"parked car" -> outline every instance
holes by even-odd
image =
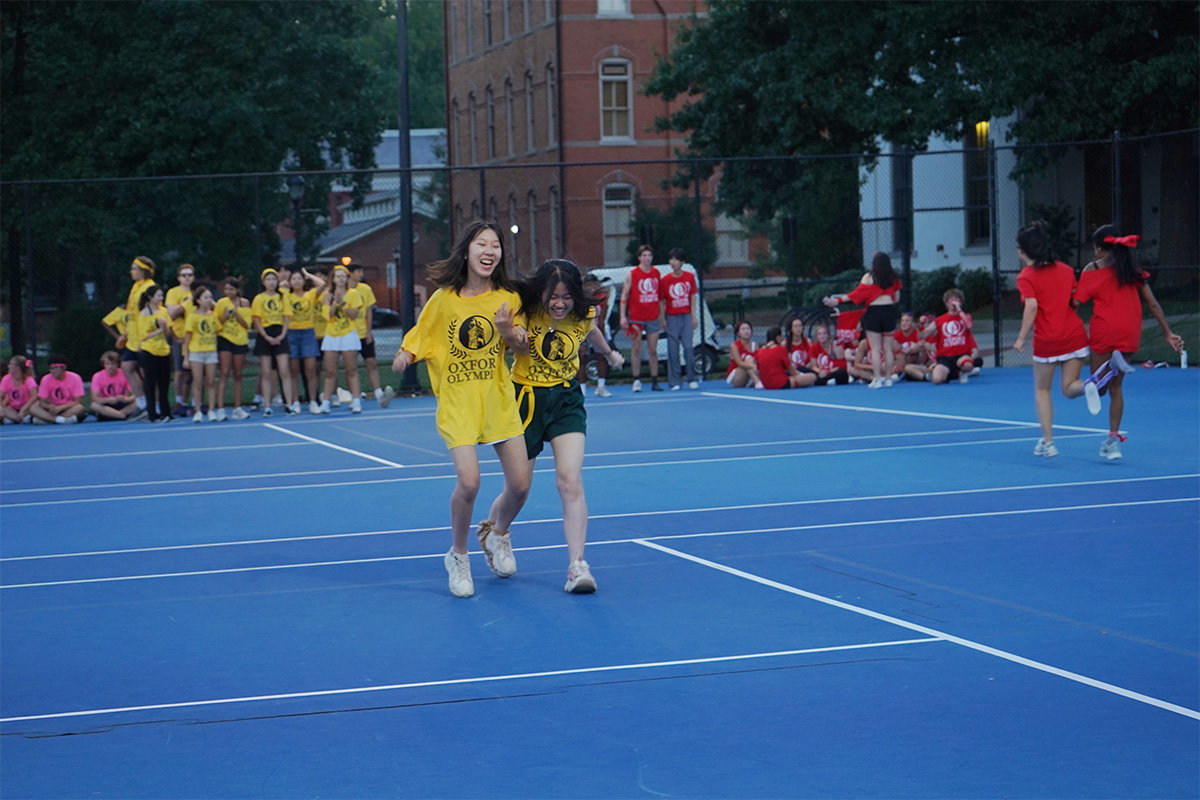
[[[376,306],[374,310],[372,324],[373,329],[398,327],[400,323],[400,317],[399,313],[393,310]]]
[[[619,330],[619,303],[621,290],[625,279],[632,266],[590,269],[587,273],[597,278],[608,293],[607,319],[602,321],[602,329],[611,346],[628,350],[632,344],[623,330]],[[715,333],[724,325],[713,318],[707,303],[701,302],[701,325],[695,327],[693,335],[693,349],[697,371],[705,376],[716,371],[722,350]],[[657,349],[658,358],[665,362],[667,353],[667,339],[665,332],[659,337]],[[595,362],[589,361],[586,368],[589,379],[596,379]],[[670,265],[655,265],[662,276],[672,271]],[[689,263],[684,263],[683,270],[695,274],[695,268]]]

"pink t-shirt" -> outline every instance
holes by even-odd
[[[54,378],[53,374],[48,374],[42,379],[38,393],[39,398],[49,399],[55,405],[64,405],[81,400],[84,396],[84,391],[82,379],[78,374],[68,370],[64,372],[64,376],[61,381]]]
[[[94,398],[110,398],[131,395],[132,391],[127,379],[123,372],[119,371],[114,375],[110,377],[107,371],[103,369],[94,374],[91,383],[91,391]]]
[[[31,376],[26,377],[23,385],[15,386],[11,374],[5,374],[0,380],[0,392],[6,396],[9,406],[17,410],[21,409],[38,390],[37,381]]]

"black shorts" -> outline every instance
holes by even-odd
[[[360,353],[363,359],[376,358],[376,352],[375,343],[373,339],[369,342],[365,339],[360,339],[360,344],[361,346]]]
[[[525,428],[524,434],[528,458],[533,459],[542,452],[545,443],[564,433],[575,432],[586,434],[586,413],[583,394],[576,380],[572,380],[568,386],[561,385],[550,387],[529,387],[514,383],[520,415]]]
[[[260,357],[265,356],[277,357],[281,355],[286,356],[290,355],[290,349],[286,338],[279,343],[273,345],[267,342],[265,338],[257,337],[255,347],[254,353]],[[272,325],[264,327],[264,332],[268,335],[273,337],[278,336],[282,333],[283,329],[282,325]]]
[[[958,365],[959,361],[965,358],[970,359],[969,354],[946,356],[937,356],[937,364],[944,366],[950,370],[949,379],[954,379],[960,376],[960,369]]]
[[[219,353],[226,352],[238,355],[244,355],[248,353],[248,344],[236,344],[218,335],[217,340],[217,349]]]
[[[868,306],[861,319],[861,324],[864,331],[883,333],[891,333],[896,329],[898,318],[897,310],[894,303]]]

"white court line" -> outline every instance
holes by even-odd
[[[634,540],[637,544],[766,586],[891,624],[1054,675],[1194,719],[1200,720],[1200,711],[1185,707],[1055,667],[931,628],[803,590],[645,540]]]
[[[1151,500],[1128,501],[1026,509],[1014,509],[942,515],[819,523],[809,525],[781,526],[708,532],[672,534],[592,541],[587,544],[592,547],[616,544],[638,540],[668,540],[716,537],[764,533],[793,532],[840,528],[847,528],[981,518],[1088,510],[1134,506],[1159,505],[1196,502],[1199,497],[1186,497]],[[268,565],[166,573],[158,573],[0,585],[0,590],[37,588],[201,576],[379,563],[443,557],[443,553],[427,554]],[[563,548],[564,544],[513,549],[525,551]]]
[[[734,655],[577,668],[524,673],[495,675],[383,685],[239,697],[87,710],[0,718],[0,724],[19,722],[115,714],[132,712],[307,698],[312,698],[470,684],[601,673],[732,662],[824,653],[841,652],[916,644],[941,642],[941,637],[926,638]]]
[[[1033,428],[1039,427],[1039,423],[1016,420],[1008,420],[893,409],[886,409],[863,406],[855,406],[767,397],[760,394],[742,393],[737,394],[703,391],[702,395],[712,397],[821,408],[927,418],[977,422]],[[1054,428],[1060,430],[1069,430],[1092,433],[1108,433],[1108,428],[1095,428],[1054,424]]]
[[[232,450],[272,448],[301,446],[300,442],[283,442],[281,443],[272,443],[237,445],[227,445],[190,448],[163,449],[152,447],[142,451],[51,456],[8,459],[3,460],[0,464],[4,465],[22,463],[64,461],[74,461],[83,459],[102,458],[134,458],[143,459],[147,456],[216,451],[221,452]]]
[[[225,481],[233,482],[249,480],[260,480],[266,477],[279,478],[380,471],[391,468],[383,466],[283,472],[273,472],[268,475],[262,473],[235,475],[227,475],[144,481],[109,483],[102,484],[106,488],[125,488]],[[9,494],[26,494],[96,489],[96,484],[31,488],[0,489],[0,495]],[[261,488],[265,491],[269,490],[270,486]]]
[[[655,510],[588,515],[590,520],[613,519],[749,510],[758,509],[913,499],[1034,490],[1047,491],[1063,488],[1087,487],[1200,478],[1200,473],[1189,474],[1019,485],[997,487],[901,493],[853,497],[829,498],[694,508]],[[0,557],[0,563],[7,562],[155,552],[237,546],[258,545],[431,532],[451,530],[449,526],[432,526],[428,527],[246,540],[241,540],[65,553],[40,554],[24,556]],[[561,522],[560,518],[515,520],[513,525],[526,526]]]
[[[584,471],[644,469],[660,470],[664,467],[675,466],[818,457],[888,452],[901,450],[907,453],[915,450],[1020,443],[1023,439],[1005,438],[964,442],[920,443],[906,443],[890,447],[853,448],[805,452],[722,457],[701,459],[685,459],[663,462],[644,462],[583,466]],[[434,480],[455,480],[456,476],[450,473],[443,475],[418,476],[361,481],[329,482],[318,485],[298,484],[264,487],[247,487],[189,492],[157,493],[10,503],[0,503],[0,509],[6,509],[52,505],[110,502],[121,502],[244,492],[321,489],[338,487]],[[1055,441],[1084,437],[1091,434],[1071,434],[1058,437]],[[360,453],[363,457],[396,467],[403,466]],[[438,465],[416,465],[402,468],[453,467],[449,463]],[[503,472],[481,473],[480,477],[503,477]],[[534,474],[554,474],[554,468],[534,470]],[[312,441],[339,449],[345,449],[314,440]]]
[[[349,448],[334,444],[281,427],[271,423],[264,423],[264,427],[313,443],[373,461],[391,467],[405,469],[405,465],[400,464]]]

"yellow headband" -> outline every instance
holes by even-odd
[[[260,280],[263,280],[269,273],[278,277],[278,272],[272,268],[268,268],[263,270],[260,276]]]
[[[133,265],[147,272],[152,276],[155,271],[155,267],[140,258],[135,258],[133,261]]]
[[[340,271],[344,272],[348,277],[350,273],[346,266],[340,265],[336,265],[333,269],[333,273]]]

